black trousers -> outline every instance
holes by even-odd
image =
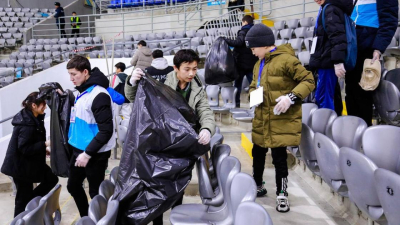
[[[80,30],[78,29],[72,29],[71,37],[74,37],[76,33],[76,37],[79,37]]]
[[[277,196],[282,189],[282,178],[287,178],[288,174],[287,158],[287,154],[286,147],[280,147],[278,148],[271,148],[271,152],[273,160],[273,164],[275,167],[275,176],[277,191]],[[265,164],[266,153],[268,152],[268,148],[264,148],[254,144],[252,151],[253,161],[253,177],[257,185],[257,186],[261,186],[263,181],[263,175]]]
[[[75,167],[76,158],[77,158],[79,154],[84,152],[72,147],[74,152],[72,158],[70,162],[70,175],[68,181],[67,187],[68,191],[74,199],[78,209],[81,217],[88,216],[88,211],[89,203],[84,189],[83,184],[84,179],[87,178],[89,185],[89,194],[92,199],[98,194],[100,185],[103,180],[104,182],[105,172],[108,166],[108,160],[111,154],[111,151],[104,152],[95,154],[89,161],[86,167]]]
[[[57,23],[57,27],[59,30],[61,34],[61,38],[67,38],[65,30],[65,24],[63,24]]]
[[[44,175],[42,180],[41,180],[39,185],[33,190],[33,182],[28,182],[22,179],[13,178],[15,184],[17,189],[17,192],[15,200],[15,206],[14,217],[24,211],[27,204],[34,198],[40,196],[44,196],[50,192],[55,186],[58,182],[58,177],[54,174],[49,166],[45,165]]]
[[[157,217],[157,218],[152,221],[153,223],[153,225],[163,225],[163,214],[161,214],[161,215]],[[180,199],[179,198],[172,207],[172,209],[177,206],[180,205],[182,205],[183,199],[183,195]]]
[[[253,73],[252,71],[248,72],[246,72],[239,70],[239,74],[240,74],[238,79],[236,80],[235,81],[234,85],[237,89],[237,92],[235,98],[236,106],[239,107],[240,107],[240,98],[242,87],[242,85],[244,77],[246,77],[249,83],[250,84],[251,84],[253,77]]]

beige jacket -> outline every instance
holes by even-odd
[[[131,61],[130,60],[131,65],[135,66],[135,68],[139,68],[143,70],[144,72],[145,68],[150,67],[153,59],[152,58],[152,51],[148,47],[142,46],[141,48],[136,51]]]

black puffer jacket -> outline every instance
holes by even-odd
[[[255,64],[258,60],[258,58],[252,54],[252,53],[251,49],[246,47],[245,42],[245,38],[248,31],[252,28],[253,24],[249,24],[251,25],[246,25],[242,27],[240,31],[238,31],[238,34],[236,39],[235,40],[229,39],[225,39],[229,46],[234,47],[233,54],[235,58],[236,62],[236,64],[239,70],[246,73],[248,72],[252,72]]]
[[[12,121],[14,128],[4,161],[1,170],[1,172],[12,177],[24,180],[28,182],[40,182],[45,174],[46,158],[46,148],[45,144],[46,138],[46,131],[44,125],[44,115],[39,115],[36,119],[30,110],[26,109],[23,109],[15,115]]]
[[[345,25],[344,12],[349,16],[351,15],[353,8],[353,0],[326,0],[322,7],[317,21],[318,25],[314,32],[315,36],[319,37],[318,38],[315,53],[311,55],[310,62],[310,67],[313,69],[325,69],[334,68],[334,64],[344,63],[346,56],[347,44],[347,40],[345,30]],[[328,3],[332,4],[326,8],[325,13],[325,26],[326,30],[324,29],[322,21],[322,8]]]

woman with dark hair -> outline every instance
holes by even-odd
[[[12,123],[14,127],[7,151],[6,156],[0,172],[12,177],[15,183],[17,190],[15,201],[15,208],[14,217],[24,211],[26,206],[34,197],[46,195],[58,182],[58,177],[52,173],[51,169],[46,163],[46,153],[50,151],[45,149],[51,144],[46,141],[46,131],[44,125],[44,120],[46,105],[45,100],[38,98],[38,92],[32,92],[22,103],[23,109],[14,116]],[[34,190],[33,183],[40,183]]]

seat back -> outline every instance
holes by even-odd
[[[288,28],[295,29],[298,27],[299,23],[299,19],[290,19],[292,20],[288,20],[287,23]]]
[[[344,147],[348,147],[359,151],[361,148],[362,135],[368,126],[364,120],[358,117],[352,116],[343,116],[336,118],[332,125],[332,135],[333,141],[337,144],[339,148]]]
[[[45,222],[45,224],[55,224],[53,223],[59,224],[61,220],[61,209],[59,203],[59,198],[61,190],[61,185],[57,184],[53,190],[52,190],[39,201],[43,201],[47,202],[44,218]],[[53,214],[55,214],[55,216],[53,219]]]
[[[281,44],[286,44],[287,42],[287,40],[275,40],[275,45],[278,46],[283,45]]]
[[[235,108],[236,106],[236,102],[235,97],[237,92],[237,88],[235,87],[222,87],[221,92],[221,96],[224,103],[223,107],[224,106],[226,108]]]
[[[312,103],[306,103],[302,104],[302,123],[307,125],[310,126],[312,114],[318,109],[318,106],[316,104]]]
[[[392,82],[400,91],[400,68],[397,68],[389,71],[388,71],[385,77],[385,80]]]
[[[257,188],[256,184],[254,180],[250,175],[243,173],[237,173],[233,179],[231,187],[231,195],[227,198],[231,198],[232,216],[235,217],[235,215],[239,206],[242,202],[254,202],[257,194]]]
[[[108,180],[104,180],[101,184],[99,188],[99,194],[105,198],[108,201],[110,198],[114,193],[115,186],[112,182]]]
[[[337,117],[337,116],[336,112],[330,109],[322,108],[317,110],[312,114],[310,127],[314,132],[318,132],[326,135],[331,138],[332,134],[331,133],[331,127],[333,123],[333,122]]]
[[[113,168],[110,173],[110,181],[115,185],[118,179],[119,167],[120,166],[117,166]]]
[[[206,88],[207,98],[208,96],[208,101],[210,106],[218,106],[219,104],[219,90],[221,88],[217,85],[208,85]]]
[[[314,147],[320,171],[321,176],[328,185],[332,187],[332,181],[345,180],[339,166],[339,156],[340,150],[338,146],[331,139],[324,135],[320,133],[316,133],[314,137]]]
[[[304,52],[299,52],[298,57],[303,66],[305,66],[309,65],[310,59],[310,55],[309,51],[302,51]]]
[[[345,147],[340,149],[339,161],[340,167],[346,181],[348,187],[350,200],[356,204],[361,210],[368,214],[368,206],[379,206],[380,204],[376,191],[375,185],[374,174],[375,170],[378,168],[373,161],[372,161],[366,156],[359,152],[355,150],[350,148]]]
[[[265,209],[260,205],[254,202],[246,201],[248,202],[242,202],[239,206],[236,212],[234,225],[254,224],[261,225],[273,225],[271,218]]]
[[[312,171],[316,171],[317,170],[316,165],[311,163],[311,161],[316,161],[317,159],[315,153],[313,139],[314,141],[314,133],[310,127],[303,123],[302,126],[302,130],[301,134],[300,145],[299,147],[302,158],[302,159],[306,164],[308,168]]]
[[[379,168],[383,168],[395,172],[398,162],[398,158],[400,154],[400,149],[398,146],[398,142],[400,139],[400,127],[391,126],[387,125],[382,125],[380,126],[376,126],[370,127],[366,129],[363,135],[362,140],[363,149],[366,156],[374,162]]]
[[[390,225],[391,224],[397,224],[400,220],[400,215],[399,211],[400,207],[400,195],[397,193],[400,193],[400,175],[384,169],[378,168],[374,174],[376,190],[378,195],[378,197],[384,211],[384,213]]]
[[[89,209],[88,212],[89,217],[96,223],[102,218],[103,218],[106,213],[107,207],[107,201],[104,197],[100,195],[96,195],[92,200],[89,205]]]
[[[277,30],[281,30],[285,28],[285,25],[286,21],[275,21],[274,24],[275,29]]]
[[[216,133],[212,136],[212,137],[210,141],[210,144],[211,154],[217,146],[221,144],[222,144],[222,143],[224,139],[223,135]]]
[[[211,179],[208,168],[207,163],[208,163],[205,157],[199,157],[196,163],[196,167],[197,175],[199,182],[199,190],[200,196],[203,200],[203,204],[206,199],[212,199],[214,196],[214,191],[211,184]]]
[[[47,202],[45,201],[41,201],[38,207],[34,209],[23,217],[22,219],[18,220],[16,224],[19,225],[28,225],[32,224],[37,225],[44,225],[44,215]]]
[[[300,26],[303,27],[310,27],[315,25],[314,21],[314,17],[308,17],[300,19]]]
[[[117,200],[113,200],[108,203],[106,214],[101,220],[97,222],[97,225],[111,225],[116,224],[117,217],[118,215],[119,203]]]
[[[290,29],[285,29],[280,31],[280,35],[282,39],[291,39],[293,31],[293,29],[288,28]]]
[[[231,190],[232,182],[235,176],[239,173],[241,169],[241,165],[239,160],[237,158],[230,156],[228,156],[223,160],[221,164],[221,168],[219,176],[221,177],[221,189],[223,193],[223,195],[228,197],[224,197],[224,204],[228,208],[228,212],[227,216],[224,221],[225,221],[230,224],[233,223],[234,218],[233,217],[233,213],[231,197],[234,194],[231,194]]]

